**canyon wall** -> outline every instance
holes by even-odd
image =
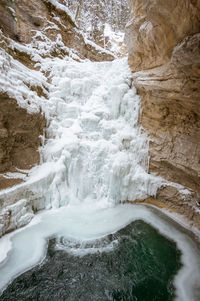
[[[6,93],[0,93],[0,172],[11,171],[15,171],[16,168],[25,170],[29,169],[36,164],[39,164],[40,160],[38,149],[41,142],[39,136],[43,134],[43,130],[45,127],[46,123],[45,119],[43,115],[39,113],[33,114],[28,114],[26,110],[18,106],[15,99],[10,98]],[[20,179],[11,179],[0,177],[0,189],[20,182]]]
[[[193,212],[198,212],[200,189],[200,32],[200,0],[131,0],[131,18],[126,30],[126,41],[129,53],[129,64],[133,72],[133,79],[138,92],[142,98],[142,107],[141,122],[144,129],[149,133],[150,141],[150,153],[149,172],[157,174],[170,181],[180,184],[190,191],[182,196],[175,187],[162,187],[158,192],[157,197],[172,207],[182,212],[192,208]]]

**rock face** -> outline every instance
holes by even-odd
[[[139,70],[148,69],[160,66],[166,63],[170,60],[174,47],[180,43],[185,37],[199,32],[199,22],[200,4],[199,0],[167,0],[169,1],[161,0],[130,0],[131,8],[131,20],[127,26],[127,43],[129,51],[129,64],[134,72]]]
[[[0,172],[4,172],[12,169],[13,168],[25,169],[29,169],[35,164],[39,164],[39,155],[38,148],[41,142],[39,136],[43,134],[43,130],[46,124],[44,116],[41,114],[28,114],[26,110],[18,106],[15,100],[10,98],[5,94],[0,94]]]
[[[77,53],[80,58],[87,58],[94,61],[109,60],[113,60],[114,56],[103,51],[100,51],[90,44],[85,41],[74,20],[70,13],[66,8],[66,7],[57,1],[49,0],[39,0],[35,1],[31,0],[18,0],[14,1],[10,0],[3,0],[0,4],[0,26],[4,34],[14,40],[21,43],[30,43],[34,37],[35,44],[42,41],[48,44],[49,41],[54,42],[51,46],[50,52],[48,54],[49,55],[56,57],[64,55],[69,55],[70,49],[73,49],[74,53]],[[47,53],[44,46],[44,52],[47,56]]]
[[[127,32],[126,37],[129,53],[129,63],[133,72],[133,78],[139,94],[142,96],[142,109],[141,122],[145,130],[147,130],[151,139],[150,144],[150,160],[149,171],[161,176],[170,181],[180,184],[194,192],[193,200],[199,201],[200,187],[200,75],[200,27],[199,23],[200,15],[200,1],[180,0],[175,1],[155,0],[136,0],[131,2],[132,9],[131,14],[132,19],[127,26]],[[167,188],[157,193],[159,197],[169,200],[169,196],[173,205],[173,195]],[[176,206],[176,201],[174,201],[174,206]],[[181,208],[181,203],[177,204]]]

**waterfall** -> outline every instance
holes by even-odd
[[[140,112],[140,99],[131,81],[131,74],[126,59],[96,63],[88,61],[80,62],[62,60],[53,66],[50,77],[52,81],[47,109],[50,122],[47,132],[48,139],[41,151],[42,160],[44,164],[35,170],[37,175],[44,172],[44,168],[51,176],[51,183],[48,183],[46,191],[42,183],[43,194],[46,201],[46,207],[50,206],[57,207],[73,202],[84,201],[100,202],[102,206],[109,206],[121,202],[145,198],[150,195],[155,195],[159,182],[154,176],[148,174],[148,140],[146,135],[138,124],[138,119]]]
[[[38,64],[40,71],[31,71],[27,68],[9,56],[9,62],[2,78],[2,89],[8,92],[11,97],[15,97],[19,105],[26,108],[28,112],[37,112],[41,111],[45,114],[48,124],[46,132],[42,138],[43,145],[40,149],[41,164],[31,169],[28,179],[24,183],[1,192],[0,197],[2,207],[0,229],[0,237],[7,232],[28,224],[33,217],[35,212],[45,209],[57,208],[71,204],[77,204],[89,202],[105,208],[111,207],[117,204],[138,199],[144,199],[149,196],[154,196],[163,180],[158,177],[148,174],[148,139],[138,122],[141,111],[140,100],[132,83],[132,76],[127,62],[127,58],[115,60],[111,62],[93,62],[86,60],[78,62],[68,57],[61,59],[44,59]],[[29,87],[40,86],[48,97],[40,96]],[[7,56],[3,53],[1,57],[4,63],[8,62]]]

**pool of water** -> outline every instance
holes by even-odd
[[[84,300],[88,301],[103,300],[126,300],[149,301],[154,300],[199,301],[200,295],[200,248],[193,235],[180,225],[160,211],[141,205],[132,205],[126,204],[103,208],[97,203],[80,203],[42,212],[35,216],[31,223],[23,228],[6,235],[0,239],[0,301],[19,301],[28,300],[41,301]]]
[[[136,301],[171,300],[175,300],[175,289],[173,283],[174,278],[177,272],[181,267],[181,253],[177,248],[175,242],[169,240],[163,236],[155,229],[151,225],[141,220],[133,222],[124,228],[115,233],[100,239],[82,244],[79,242],[68,240],[62,237],[50,239],[46,259],[38,266],[24,273],[13,281],[4,292],[0,299],[3,301],[15,301],[30,300],[39,301],[90,300],[131,300]],[[90,249],[89,255],[86,249]]]

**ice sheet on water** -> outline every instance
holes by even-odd
[[[180,270],[175,279],[176,291],[177,296],[176,300],[186,301],[191,300],[195,300],[193,287],[198,284],[198,280],[200,276],[200,268],[199,251],[193,241],[183,232],[172,223],[162,218],[157,214],[142,206],[124,205],[119,205],[108,208],[108,207],[103,208],[101,202],[97,204],[90,201],[83,203],[76,203],[54,210],[44,212],[35,217],[29,225],[22,229],[7,235],[0,241],[0,260],[1,264],[0,283],[0,291],[15,277],[32,266],[38,263],[44,258],[46,251],[46,241],[48,237],[57,236],[57,248],[65,250],[77,256],[82,256],[96,252],[110,252],[114,250],[117,240],[114,245],[108,244],[98,248],[87,248],[87,243],[90,243],[96,239],[105,237],[107,234],[114,233],[131,222],[136,220],[141,219],[150,224],[154,227],[162,234],[176,242],[178,247],[182,252],[182,258],[183,266]],[[64,241],[68,242],[66,247]],[[78,243],[80,247],[75,247]]]

